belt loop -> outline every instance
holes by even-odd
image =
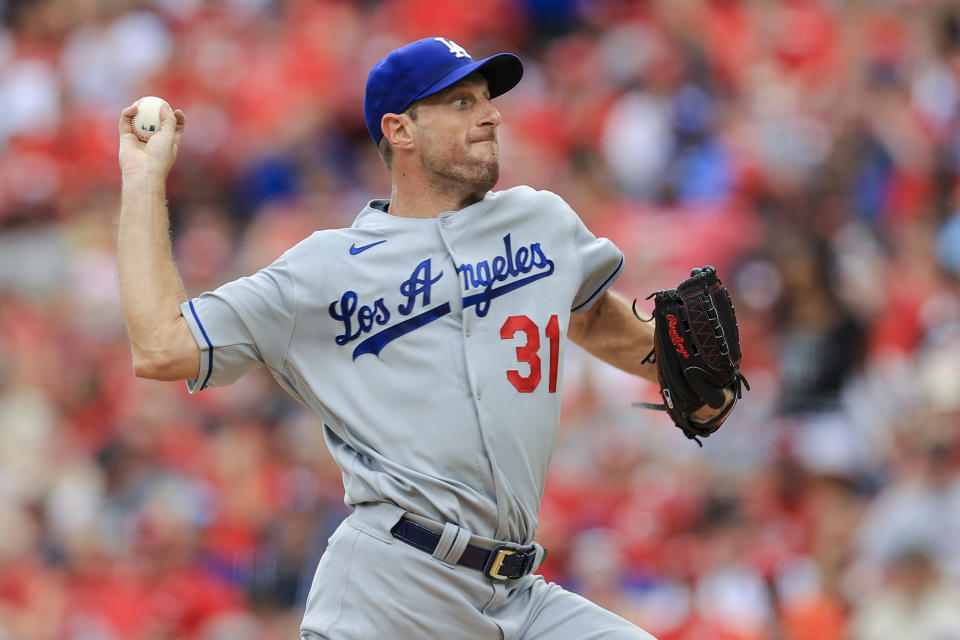
[[[468,545],[471,538],[471,534],[468,530],[460,528],[458,531],[457,536],[446,556],[446,561],[452,564],[456,564],[459,562],[464,551]]]
[[[531,573],[537,570],[546,558],[547,549],[537,542],[533,540],[533,544],[535,549],[535,555],[534,559],[530,573]]]
[[[432,554],[437,560],[446,561],[446,557],[460,530],[458,526],[452,523],[445,523],[436,547]]]
[[[432,555],[440,561],[450,565],[456,565],[460,559],[469,542],[471,535],[469,531],[451,523],[446,523],[442,534],[435,550]]]

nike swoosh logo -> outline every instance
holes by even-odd
[[[350,255],[356,255],[363,252],[372,247],[386,242],[386,240],[382,240],[358,247],[354,244],[350,245],[349,251]]]

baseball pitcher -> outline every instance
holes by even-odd
[[[186,380],[191,393],[230,383],[254,368],[267,367],[277,383],[320,416],[327,445],[342,471],[346,502],[354,510],[333,535],[318,566],[301,627],[302,639],[367,640],[376,638],[525,639],[651,638],[649,634],[589,601],[533,574],[545,552],[535,539],[539,503],[558,426],[565,349],[569,339],[613,365],[659,384],[668,411],[689,436],[709,435],[727,415],[740,389],[735,327],[723,288],[712,269],[698,270],[684,288],[657,294],[673,304],[652,322],[639,322],[625,298],[607,290],[623,269],[624,255],[610,240],[595,237],[559,195],[522,186],[497,191],[499,112],[492,100],[520,82],[524,67],[515,55],[503,53],[478,61],[453,41],[439,37],[416,41],[391,52],[368,73],[364,109],[365,123],[393,178],[390,198],[370,201],[349,228],[316,231],[261,271],[189,299],[171,257],[164,186],[184,131],[185,113],[162,107],[160,130],[144,143],[130,131],[135,105],[124,110],[120,122],[120,162],[123,178],[118,240],[120,286],[136,375],[161,380]]]

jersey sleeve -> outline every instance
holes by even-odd
[[[253,275],[227,283],[215,290],[183,303],[180,308],[201,350],[201,363],[198,379],[186,382],[191,394],[209,387],[228,385],[255,368],[265,365],[275,373],[282,371],[294,326],[296,301],[293,282],[283,257],[276,262]]]
[[[624,256],[620,249],[609,239],[595,236],[572,210],[574,229],[573,235],[577,253],[580,257],[582,273],[581,285],[573,301],[572,312],[579,313],[586,311],[610,286],[622,272],[624,264]]]

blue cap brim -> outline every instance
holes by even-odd
[[[405,105],[401,111],[417,101],[439,92],[455,84],[475,72],[479,73],[487,80],[490,97],[494,98],[505,93],[518,84],[523,74],[523,66],[521,60],[516,55],[508,53],[501,53],[468,65],[463,66],[444,76],[418,94],[409,104]]]

